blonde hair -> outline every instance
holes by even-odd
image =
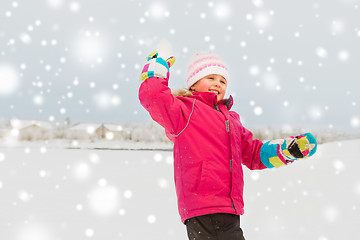
[[[179,96],[186,97],[191,97],[193,95],[191,90],[190,90],[186,88],[182,88],[184,89],[180,89],[174,90],[172,91],[172,95],[175,97]]]

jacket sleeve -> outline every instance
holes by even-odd
[[[247,129],[241,125],[241,147],[242,163],[247,166],[250,170],[258,170],[265,169],[266,167],[262,162],[260,158],[260,151],[263,144],[260,140],[256,139],[253,138],[253,134]]]
[[[176,98],[171,94],[171,90],[168,86],[168,81],[164,79],[156,77],[151,77],[144,81],[141,85],[139,89],[139,99],[141,104],[150,114],[151,118],[165,128],[166,131],[171,134],[176,134],[179,127],[182,124],[184,116],[182,109],[185,107],[183,102]]]

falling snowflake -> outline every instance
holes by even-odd
[[[267,73],[262,76],[262,81],[266,89],[266,90],[271,91],[278,90],[280,89],[280,85],[278,77],[275,74],[271,73]]]
[[[258,76],[260,72],[260,70],[258,66],[254,65],[252,66],[251,66],[249,71],[251,76]]]
[[[94,153],[90,153],[88,156],[88,158],[90,161],[91,162],[95,164],[98,164],[100,161],[100,156],[98,154]]]
[[[98,63],[99,59],[103,59],[107,57],[108,53],[108,47],[107,49],[108,44],[106,39],[104,35],[97,32],[85,31],[76,39],[75,44],[75,57],[76,57],[83,62],[89,64]]]
[[[80,9],[80,4],[77,2],[71,2],[69,6],[70,11],[73,12],[78,12]]]
[[[165,189],[169,187],[169,181],[165,178],[159,178],[157,182],[160,188]]]
[[[33,196],[26,191],[23,190],[18,193],[18,197],[21,201],[26,202],[30,201]]]
[[[161,20],[170,15],[170,12],[169,12],[164,4],[159,2],[154,2],[156,3],[152,3],[149,8],[149,11],[144,14],[156,20]]]
[[[19,85],[19,79],[17,70],[12,66],[10,65],[0,65],[0,95],[9,95],[15,92]]]
[[[89,238],[92,238],[93,237],[95,232],[94,231],[93,229],[89,228],[85,230],[85,236]]]
[[[109,140],[113,140],[115,135],[114,134],[113,132],[107,132],[105,135],[106,139]]]
[[[216,3],[213,8],[213,11],[216,18],[220,20],[224,20],[229,18],[230,16],[231,18],[231,6],[229,4],[222,2],[224,3]]]
[[[132,198],[133,194],[134,193],[130,190],[125,190],[124,192],[124,196],[127,200],[128,199]]]
[[[88,164],[83,162],[80,162],[75,164],[71,167],[72,169],[72,173],[74,178],[81,181],[87,180],[91,175],[92,170]]]
[[[339,60],[343,62],[347,61],[349,58],[350,57],[348,51],[344,50],[343,50],[339,52],[338,55]]]
[[[58,8],[61,7],[64,1],[65,0],[47,0],[47,2],[50,6],[54,8]]]
[[[156,222],[156,216],[154,215],[149,215],[147,218],[148,223],[153,224]]]
[[[258,116],[262,115],[263,111],[264,110],[260,107],[258,106],[254,108],[254,113],[257,117]]]
[[[32,40],[30,35],[26,33],[22,33],[20,36],[21,41],[25,44],[29,44],[31,43],[31,39]]]
[[[324,236],[322,236],[317,239],[319,240],[327,240],[329,239]]]
[[[43,146],[41,148],[40,146],[40,151],[43,155],[44,154],[47,152],[47,148]]]
[[[253,5],[256,7],[263,7],[264,4],[263,0],[252,0]]]
[[[334,206],[326,206],[324,209],[324,213],[323,211],[324,216],[327,221],[332,222],[336,221],[337,217],[338,217],[339,213],[338,209]]]
[[[252,18],[254,25],[258,28],[263,29],[268,27],[271,23],[271,16],[268,12],[262,11],[256,13],[255,14]]]
[[[311,106],[308,110],[308,114],[311,119],[313,120],[317,120],[321,118],[322,118],[323,114],[323,111],[321,107],[317,106]]]
[[[90,209],[96,214],[102,216],[108,216],[113,214],[117,209],[118,208],[120,199],[118,190],[114,186],[110,186],[108,185],[106,186],[99,186],[94,188],[89,194],[88,202],[89,204]]]
[[[104,110],[109,108],[112,107],[118,106],[121,102],[121,101],[120,97],[116,95],[106,91],[104,91],[97,93],[93,98],[95,103],[99,108]]]
[[[260,176],[261,175],[257,172],[253,171],[251,174],[251,179],[255,181],[259,180]]]
[[[356,195],[357,194],[360,198],[360,182],[359,182],[355,185],[354,189]]]
[[[5,154],[1,152],[0,153],[0,162],[4,161],[5,159]]]
[[[155,163],[156,162],[160,162],[164,159],[163,158],[162,154],[158,153],[157,152],[154,156]]]
[[[328,55],[327,51],[326,49],[322,47],[317,47],[319,48],[315,48],[317,49],[315,50],[318,57],[322,58],[326,58]]]
[[[55,237],[53,233],[49,227],[44,224],[38,223],[34,223],[26,226],[17,230],[17,240],[43,240],[54,239]]]
[[[34,95],[33,102],[35,105],[42,105],[44,103],[44,99],[42,95],[36,95],[35,97]]]
[[[360,118],[358,117],[353,117],[352,119],[351,117],[350,124],[351,126],[355,128],[359,127],[360,125]]]
[[[344,165],[343,161],[339,160],[335,160],[333,163],[334,168],[336,169],[336,173],[339,173],[345,169],[345,165]]]
[[[340,19],[335,19],[337,20],[333,20],[330,25],[330,28],[332,35],[338,35],[342,34],[345,30],[345,25],[344,21]]]

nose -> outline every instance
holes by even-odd
[[[216,87],[220,87],[220,81],[218,80],[217,79],[214,83],[214,84]]]

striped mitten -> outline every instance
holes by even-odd
[[[278,167],[291,163],[296,160],[306,158],[312,156],[316,152],[317,148],[317,143],[315,137],[310,133],[307,133],[294,137],[269,141],[263,144],[261,148],[260,154],[260,158],[262,162],[265,166],[269,168]]]
[[[148,61],[145,65],[142,71],[140,78],[144,81],[149,78],[152,77],[157,77],[162,78],[168,80],[169,78],[169,72],[170,68],[174,63],[175,61],[175,57],[171,57],[166,60],[158,56],[158,52],[154,51],[148,56],[147,61]]]

